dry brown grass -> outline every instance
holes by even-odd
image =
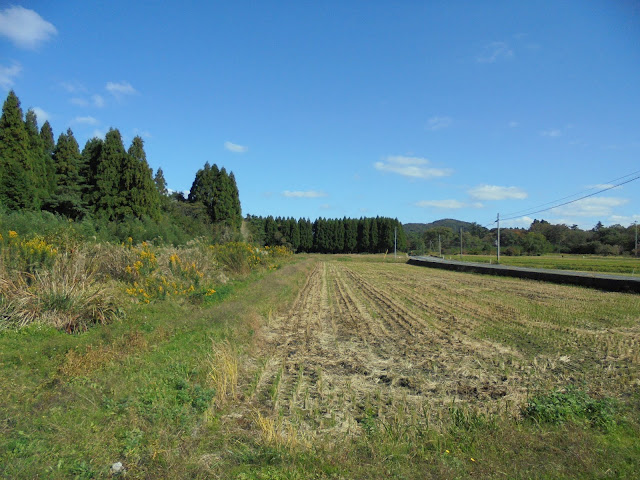
[[[119,317],[118,296],[115,290],[108,284],[97,280],[94,266],[83,250],[58,255],[51,269],[38,271],[33,274],[3,270],[0,274],[0,321],[3,326],[22,327],[34,322],[41,322],[71,332],[82,331],[95,324],[106,324]]]

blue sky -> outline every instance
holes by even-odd
[[[405,223],[454,218],[489,225],[499,211],[505,225],[528,227],[533,218],[590,228],[598,221],[626,226],[640,219],[640,179],[551,211],[530,213],[583,196],[639,175],[640,162],[640,7],[633,1],[498,2],[356,1],[290,2],[112,2],[64,1],[0,2],[0,93],[14,89],[25,109],[36,108],[40,125],[48,118],[56,136],[71,127],[82,148],[87,139],[118,127],[128,145],[136,134],[143,137],[150,167],[162,167],[171,190],[189,190],[197,170],[208,161],[235,172],[244,214],[304,217],[391,216]]]

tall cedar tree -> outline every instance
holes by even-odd
[[[28,209],[34,209],[39,208],[37,190],[30,150],[29,136],[24,121],[19,99],[11,89],[3,105],[2,114],[0,118],[0,203],[9,210]]]
[[[119,202],[120,171],[127,153],[125,151],[120,133],[117,129],[110,129],[106,135],[104,143],[101,149],[96,171],[95,182],[95,188],[92,202],[96,216],[111,220],[117,219],[117,213]]]
[[[159,219],[159,194],[152,176],[152,170],[148,165],[144,148],[144,143],[141,137],[137,136],[133,139],[127,155],[123,156],[119,188],[119,199],[117,211],[118,218],[125,218],[129,216],[140,218],[147,216],[155,219]]]
[[[94,137],[86,142],[81,155],[80,165],[79,167],[81,176],[84,180],[84,184],[82,190],[82,195],[84,203],[91,206],[95,212],[95,203],[98,196],[97,183],[98,167],[100,163],[104,142],[101,138]]]
[[[45,161],[46,179],[46,189],[49,195],[55,194],[56,184],[56,170],[55,163],[53,159],[53,154],[55,147],[55,143],[53,131],[50,124],[47,119],[42,126],[39,134],[41,141],[41,145]]]
[[[233,176],[228,175],[225,168],[220,169],[214,164],[212,168],[207,161],[204,167],[197,172],[188,197],[190,202],[195,202],[204,204],[210,217],[212,222],[218,224],[224,224],[235,229],[240,227],[242,220],[240,209],[240,204],[238,190]]]
[[[157,190],[159,194],[163,197],[169,196],[168,195],[167,183],[164,176],[162,168],[159,167],[156,172],[154,177],[154,181]]]
[[[37,192],[38,199],[40,204],[54,192],[48,190],[47,173],[47,160],[42,139],[39,134],[36,112],[32,109],[29,109],[26,114],[25,125],[29,139],[29,148],[30,160],[33,166],[33,178]]]
[[[79,168],[81,155],[80,155],[78,143],[75,139],[72,131],[69,128],[66,133],[60,134],[53,154],[53,158],[56,170],[56,188],[54,193],[48,203],[47,209],[72,218],[80,218],[86,213],[81,196],[81,190],[82,180],[80,176]]]

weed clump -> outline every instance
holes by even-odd
[[[539,424],[545,423],[555,425],[559,425],[569,421],[585,422],[596,428],[607,429],[615,424],[615,404],[613,399],[609,398],[595,399],[572,384],[564,389],[558,389],[546,394],[542,394],[531,398],[521,410],[521,414],[525,419],[533,421]]]

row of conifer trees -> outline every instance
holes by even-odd
[[[87,216],[106,221],[115,221],[133,218],[159,220],[170,206],[166,182],[161,167],[154,174],[147,162],[143,139],[137,135],[126,151],[118,129],[110,129],[104,139],[94,137],[87,141],[81,152],[71,129],[59,135],[56,143],[51,125],[46,120],[39,130],[35,112],[31,109],[23,116],[18,97],[11,90],[4,103],[0,120],[0,204],[6,210],[44,210],[75,219],[81,219]],[[190,203],[199,204],[207,213],[206,221],[215,224],[225,224],[237,230],[242,220],[238,189],[233,174],[208,164],[197,173],[188,197]],[[185,200],[182,196],[174,196],[175,201]]]
[[[247,219],[253,235],[258,242],[267,245],[286,245],[298,252],[331,253],[372,253],[393,252],[395,247],[399,251],[406,251],[406,237],[401,223],[396,219],[385,217],[365,217],[358,219],[343,218],[339,219],[331,219],[319,218],[312,222],[307,219],[261,217],[248,215]]]

